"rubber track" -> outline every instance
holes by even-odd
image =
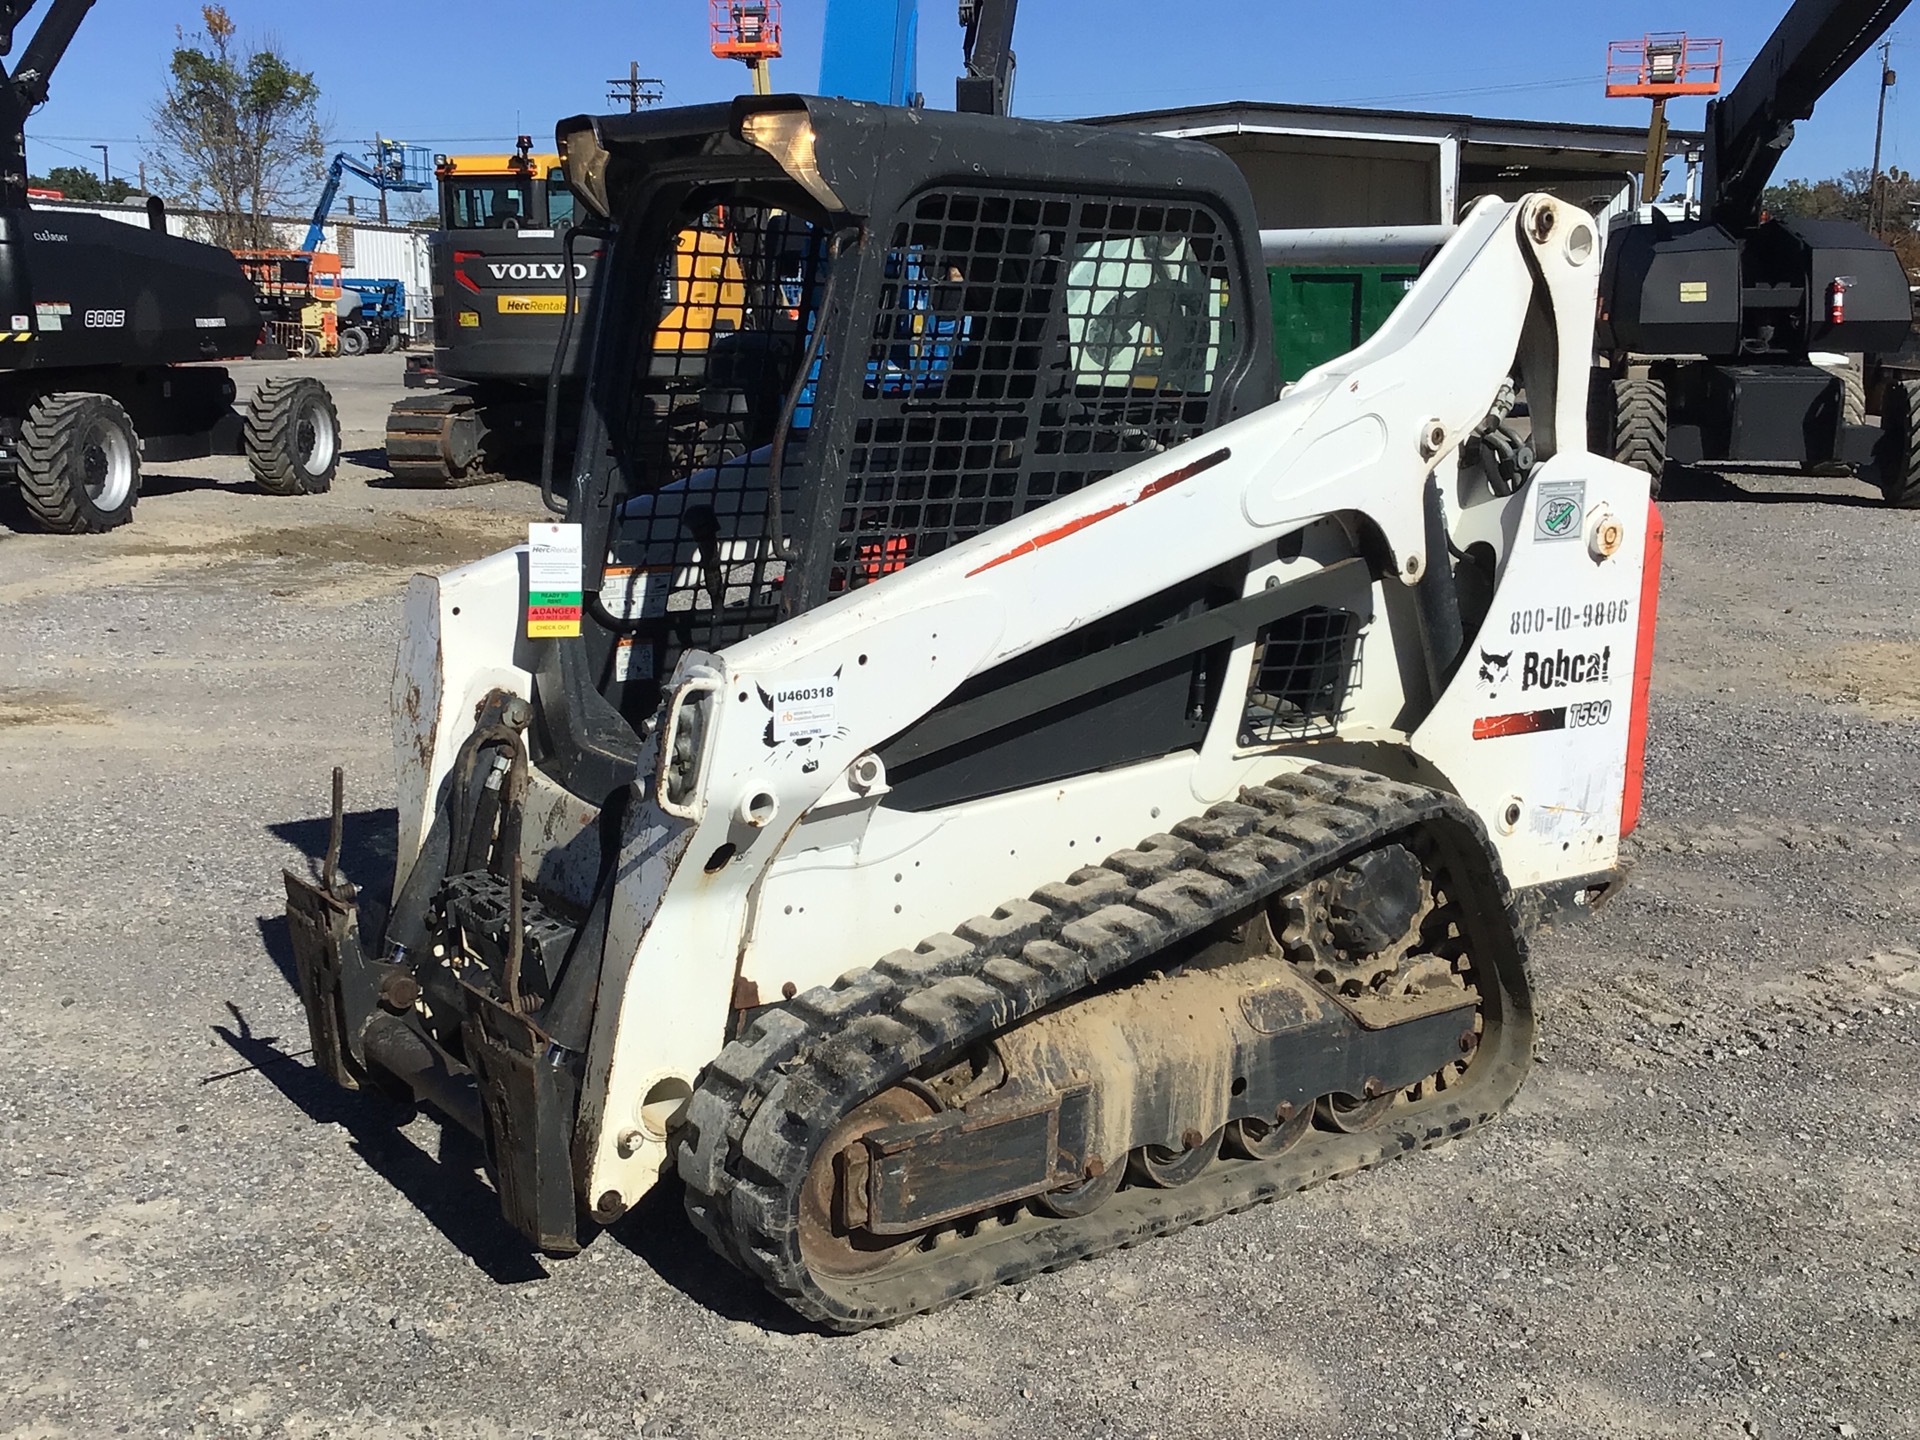
[[[1275,780],[1041,890],[767,1011],[707,1068],[690,1102],[678,1159],[689,1217],[721,1255],[756,1276],[798,1312],[828,1328],[849,1331],[889,1323],[986,1289],[1242,1209],[1455,1137],[1495,1116],[1516,1093],[1531,1056],[1532,1022],[1524,940],[1510,894],[1479,820],[1454,797],[1357,771],[1320,766]],[[1274,1161],[1219,1161],[1197,1181],[1173,1190],[1129,1187],[1090,1215],[1070,1221],[1001,1211],[975,1229],[864,1280],[817,1283],[800,1256],[796,1200],[812,1156],[836,1121],[863,1101],[925,1065],[947,1062],[970,1046],[1184,939],[1329,872],[1359,853],[1418,826],[1435,838],[1480,976],[1486,1029],[1467,1081],[1359,1136],[1317,1132]]]
[[[41,526],[52,533],[79,534],[94,528],[73,498],[70,479],[75,460],[72,450],[77,438],[72,429],[75,413],[90,401],[103,400],[117,411],[130,436],[135,432],[123,408],[109,397],[92,393],[73,392],[47,396],[33,404],[21,429],[16,478],[23,502]],[[134,451],[137,487],[139,456],[137,439]],[[131,509],[113,524],[125,524],[131,517]]]
[[[1653,380],[1624,380],[1614,382],[1615,416],[1612,451],[1614,460],[1649,473],[1653,481],[1652,494],[1658,495],[1668,454],[1668,411],[1665,385]]]
[[[264,381],[246,409],[243,430],[245,451],[255,482],[270,495],[287,496],[324,493],[331,487],[332,474],[322,477],[310,476],[301,468],[284,442],[296,407],[313,386],[301,383],[310,377],[275,376]],[[343,434],[332,398],[320,387],[333,422],[336,462]]]

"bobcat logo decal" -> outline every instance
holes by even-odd
[[[1498,656],[1481,647],[1480,654],[1479,679],[1481,686],[1489,697],[1497,696],[1500,688],[1507,680],[1513,651]]]

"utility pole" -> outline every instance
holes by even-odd
[[[103,183],[110,188],[112,180],[109,145],[103,144],[95,144],[90,147],[101,152],[103,159]]]
[[[1881,227],[1881,166],[1884,120],[1887,92],[1897,81],[1897,76],[1890,64],[1891,39],[1881,44],[1882,67],[1869,193],[1869,232],[1878,234]]]
[[[378,220],[383,227],[389,224],[388,192],[386,184],[376,186],[378,201]],[[378,174],[384,173],[383,164],[386,151],[382,136],[376,132],[373,150],[373,163],[370,167]]]
[[[630,113],[637,113],[641,108],[658,104],[664,97],[664,84],[659,78],[644,78],[640,76],[638,62],[630,62],[629,76],[608,81],[608,101],[613,105],[626,104]]]

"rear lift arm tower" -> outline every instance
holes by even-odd
[[[1732,92],[1708,108],[1702,218],[1675,221],[1660,213],[1615,233],[1607,248],[1597,349],[1602,361],[1591,391],[1595,448],[1650,471],[1657,485],[1668,464],[1784,462],[1822,468],[1853,467],[1880,484],[1890,504],[1920,508],[1920,449],[1911,442],[1920,413],[1920,387],[1886,386],[1882,427],[1865,423],[1867,386],[1860,365],[1834,355],[1875,357],[1901,347],[1912,323],[1908,278],[1893,251],[1858,226],[1836,222],[1762,218],[1761,196],[1799,121],[1810,117],[1817,102],[1903,13],[1909,0],[1796,0]]]

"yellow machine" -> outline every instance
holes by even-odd
[[[527,136],[513,152],[436,157],[442,226],[433,243],[434,353],[409,361],[408,388],[440,391],[411,395],[394,406],[388,421],[386,454],[394,476],[413,484],[442,487],[537,476],[548,380],[559,348],[565,342],[563,417],[578,410],[579,359],[601,245],[580,236],[568,243],[576,219],[574,201],[555,154],[534,152]],[[679,294],[663,321],[656,354],[671,355],[678,374],[705,353],[710,336],[740,329],[745,303],[740,264],[716,215],[680,233],[672,281]],[[570,266],[576,324],[565,327]]]

